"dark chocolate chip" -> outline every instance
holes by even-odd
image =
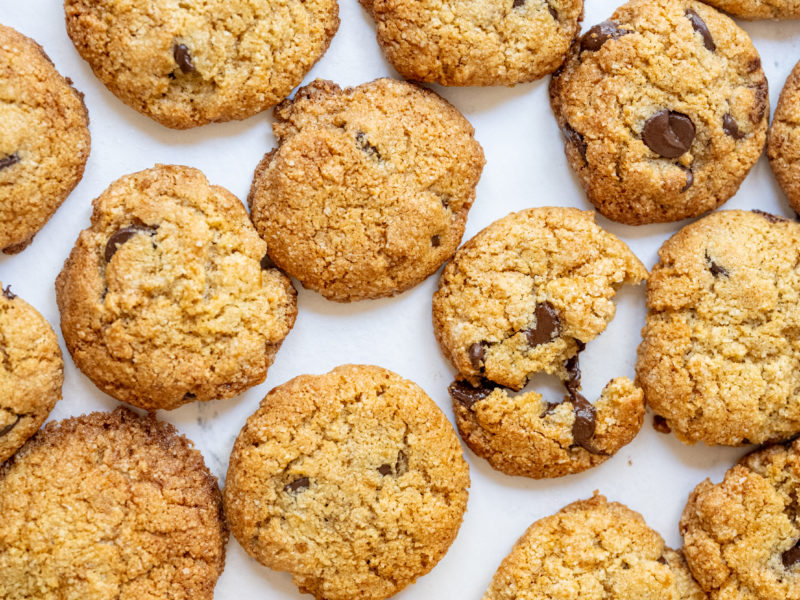
[[[398,453],[397,460],[395,464],[395,474],[398,476],[402,475],[408,471],[408,459],[405,453],[401,449]]]
[[[565,368],[567,372],[568,378],[565,385],[570,395],[577,393],[581,386],[581,373],[578,353],[576,355],[567,360],[565,364]]]
[[[558,11],[556,7],[549,3],[548,4],[547,2],[548,10],[554,20],[558,21]]]
[[[19,162],[20,160],[18,153],[14,153],[9,155],[3,156],[0,160],[0,170],[7,168]]]
[[[518,8],[524,5],[525,4],[525,0],[513,0],[512,4],[512,8]]]
[[[11,432],[20,421],[22,417],[21,415],[17,415],[15,421],[9,425],[6,426],[0,429],[0,437],[4,436]]]
[[[771,223],[787,222],[789,220],[779,216],[757,209],[753,209],[750,211],[761,216]]]
[[[286,492],[293,493],[304,490],[310,487],[310,479],[307,477],[302,477],[284,486],[284,489]]]
[[[439,247],[441,243],[441,240],[439,235],[435,235],[431,237],[431,245],[434,247]]]
[[[573,441],[594,455],[599,453],[595,448],[592,442],[596,427],[596,409],[584,396],[578,393],[571,394],[571,398],[575,418],[572,429]]]
[[[1,289],[2,289],[2,295],[9,300],[14,300],[17,296],[17,295],[11,292],[11,287],[9,284],[6,288],[0,288]]]
[[[368,141],[367,134],[359,130],[356,134],[356,142],[359,148],[371,157],[379,161],[381,160],[381,155],[377,148]]]
[[[487,386],[474,387],[466,381],[462,381],[456,380],[449,385],[448,391],[452,399],[458,402],[467,408],[471,408],[476,402],[483,400],[491,394],[494,388]]]
[[[260,261],[260,265],[262,270],[267,270],[271,269],[276,268],[275,264],[269,256],[268,254],[265,254]]]
[[[184,394],[183,398],[186,400],[192,400],[197,398],[196,394],[195,394],[191,392],[188,392]]]
[[[598,50],[610,39],[617,39],[627,34],[631,33],[631,31],[620,28],[619,25],[612,21],[605,21],[592,27],[581,37],[580,46],[581,51],[587,50],[593,52]]]
[[[653,420],[653,428],[658,432],[664,434],[668,434],[671,432],[671,428],[669,427],[665,418],[659,415],[654,415]]]
[[[578,132],[567,123],[562,129],[562,133],[565,137],[566,141],[576,147],[584,161],[586,161],[587,145],[582,134]]]
[[[695,126],[689,117],[682,113],[664,109],[651,116],[645,123],[641,136],[646,146],[661,156],[667,158],[677,158],[686,152],[690,147],[695,136]]]
[[[110,262],[112,258],[117,251],[119,247],[136,235],[141,233],[145,233],[151,236],[155,235],[158,226],[150,226],[132,225],[118,230],[111,235],[106,245],[104,255],[106,262]]]
[[[663,556],[659,557],[656,561],[663,565],[667,565],[668,563],[665,557]]]
[[[793,546],[793,547],[786,551],[782,555],[782,560],[784,567],[788,569],[795,565],[796,563],[800,562],[800,541]]]
[[[560,406],[561,402],[553,402],[547,401],[545,405],[544,409],[540,415],[540,418],[544,418],[546,416],[550,414],[559,406]]]
[[[731,137],[735,140],[739,140],[746,136],[740,131],[738,125],[736,121],[730,113],[726,113],[723,117],[723,129],[726,134]]]
[[[685,171],[686,179],[685,185],[681,188],[680,192],[683,193],[687,191],[693,185],[694,179],[693,172],[690,167],[686,167],[682,165],[677,165]]]
[[[560,330],[560,321],[558,313],[554,306],[548,302],[544,302],[536,305],[534,313],[536,320],[536,324],[535,328],[525,330],[527,337],[528,345],[534,347],[549,342],[558,337]]]
[[[709,270],[712,276],[716,278],[720,276],[729,277],[729,271],[724,267],[714,261],[709,254],[707,250],[705,253],[705,258],[708,265]]]
[[[685,16],[689,19],[693,28],[696,32],[699,32],[703,40],[704,47],[710,51],[716,51],[716,45],[711,34],[702,18],[691,8],[685,10]]]
[[[484,365],[485,354],[485,350],[484,346],[480,343],[476,342],[471,345],[468,350],[468,353],[471,365],[476,369],[482,369]]]
[[[183,44],[178,44],[174,46],[173,51],[174,60],[178,65],[183,73],[189,73],[196,72],[196,68],[189,50],[187,46]]]
[[[382,476],[386,476],[392,474],[393,472],[391,465],[387,464],[382,464],[377,470]]]
[[[749,114],[750,119],[753,124],[758,124],[764,119],[768,106],[768,86],[766,78],[755,85],[750,87],[754,90],[755,102],[753,107]]]

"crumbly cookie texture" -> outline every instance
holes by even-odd
[[[81,179],[90,150],[89,120],[82,94],[71,87],[72,82],[62,77],[39,44],[11,28],[0,24],[0,110],[0,251],[10,255],[22,251],[52,216]]]
[[[61,396],[63,380],[63,362],[56,335],[49,323],[35,309],[13,293],[9,287],[4,288],[0,281],[0,465],[10,457],[37,431]]]
[[[767,146],[767,155],[773,172],[782,189],[786,195],[790,205],[796,213],[800,213],[800,62],[795,66],[787,79],[780,95],[775,113],[769,132]]]
[[[571,43],[577,35],[583,15],[583,0],[423,0],[412,2],[398,2],[394,0],[359,0],[376,21],[378,41],[388,59],[403,77],[411,80],[457,86],[486,85],[512,85],[535,80],[553,72],[563,63]]]
[[[800,405],[796,399],[800,383],[800,277],[797,267],[800,256],[800,225],[763,212],[719,211],[685,227],[663,244],[648,283],[646,323],[638,353],[637,381],[644,390],[646,402],[685,443],[737,445],[783,439],[800,431]]]
[[[768,19],[795,19],[800,18],[800,3],[796,0],[707,0],[708,4],[738,18],[751,20]]]
[[[800,440],[789,444],[771,446],[749,454],[727,472],[722,482],[713,485],[708,479],[699,484],[691,494],[682,516],[680,526],[685,542],[686,559],[700,586],[707,591],[710,600],[798,600],[800,596],[800,533],[798,495],[800,488]]]
[[[202,2],[175,2],[168,0],[65,0],[67,31],[77,50],[108,89],[129,106],[168,127],[182,129],[215,122],[246,118],[277,104],[290,93],[327,49],[339,25],[337,0],[206,0]]]
[[[543,518],[531,525],[499,567],[482,600],[540,600],[544,598],[568,598],[576,600],[705,600],[706,596],[691,576],[681,554],[667,547],[659,534],[647,526],[641,515],[618,503],[610,502],[596,493],[592,498],[571,503],[554,515]]]
[[[265,380],[267,370],[296,317],[296,293],[287,277],[265,260],[266,246],[256,233],[241,202],[227,190],[210,184],[200,171],[187,167],[160,165],[119,179],[94,201],[91,226],[80,235],[57,280],[56,287],[63,336],[77,366],[102,390],[120,400],[148,410],[174,408],[189,401],[231,397]]]
[[[114,413],[96,413],[49,424],[0,469],[0,573],[0,597],[9,600],[69,600],[100,599],[139,600],[158,598],[181,600],[211,600],[216,581],[222,571],[227,534],[217,482],[204,465],[202,455],[170,425],[119,407]]]
[[[609,20],[590,28],[572,48],[571,55],[560,72],[552,78],[550,86],[551,105],[565,140],[566,157],[585,188],[589,200],[608,218],[631,225],[672,221],[698,216],[721,205],[733,195],[764,149],[769,111],[768,89],[760,58],[747,33],[726,16],[704,4],[690,0],[634,0],[618,8]]]
[[[435,567],[456,536],[466,507],[470,474],[455,433],[443,413],[418,386],[383,368],[347,364],[321,376],[302,375],[270,391],[239,434],[232,452],[224,494],[225,508],[232,532],[250,555],[271,568],[290,572],[301,592],[312,594],[317,600],[378,600],[390,597]]]
[[[455,252],[462,237],[467,216],[485,160],[481,146],[475,141],[473,128],[457,110],[436,94],[407,82],[381,79],[352,88],[341,89],[331,82],[318,80],[300,89],[294,99],[283,102],[275,111],[276,122],[273,126],[279,147],[266,155],[257,168],[250,196],[253,222],[268,245],[272,260],[307,287],[339,302],[394,295],[416,285],[430,275]]]

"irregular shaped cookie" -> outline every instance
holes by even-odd
[[[749,454],[727,472],[722,482],[714,485],[707,479],[698,485],[690,496],[679,523],[684,537],[686,559],[698,582],[712,600],[800,600],[800,524],[798,520],[798,493],[800,489],[800,440],[789,444],[771,446]]]
[[[405,82],[381,79],[343,90],[331,82],[318,80],[298,91],[296,97],[281,104],[275,111],[277,121],[273,126],[279,147],[266,155],[257,168],[250,196],[253,222],[268,245],[272,260],[307,287],[339,302],[394,295],[416,285],[430,275],[455,252],[462,237],[484,161],[483,151],[473,137],[474,129],[456,109],[434,93]]]
[[[531,525],[499,567],[482,600],[537,600],[554,598],[576,600],[702,600],[706,598],[689,572],[681,554],[667,547],[659,534],[647,526],[641,515],[618,503],[610,502],[596,493],[592,498],[572,503],[554,515],[543,518]]]
[[[637,381],[644,390],[647,403],[685,443],[737,445],[786,438],[800,431],[800,405],[796,399],[800,383],[800,284],[800,225],[760,211],[736,211],[719,211],[685,227],[663,244],[648,283],[647,314],[637,366]]]
[[[168,0],[65,0],[67,31],[79,53],[89,63],[97,77],[124,103],[168,127],[182,129],[215,122],[246,118],[275,105],[290,93],[327,49],[339,24],[337,0],[205,0],[201,2],[173,2]]]
[[[455,538],[466,507],[469,482],[468,468],[451,425],[430,398],[416,385],[387,370],[374,366],[344,365],[322,376],[302,375],[270,391],[239,434],[231,456],[224,495],[226,514],[232,531],[247,552],[264,565],[291,573],[301,592],[312,594],[317,600],[380,600],[393,595],[435,567]]]
[[[800,214],[800,144],[800,62],[793,69],[786,81],[779,98],[777,106],[769,132],[767,146],[767,155],[773,172],[794,211]]]
[[[222,571],[227,534],[217,481],[209,472],[200,453],[170,425],[119,407],[114,413],[96,413],[49,424],[0,469],[0,577],[0,597],[9,600],[54,600],[170,598],[176,600],[211,600],[216,581]]]
[[[42,48],[33,40],[8,27],[0,25],[0,113],[0,250],[10,255],[24,249],[52,216],[81,179],[90,150],[89,120],[82,94],[71,87],[72,82],[60,75]]]
[[[700,215],[717,207],[733,195],[764,149],[768,119],[768,88],[759,56],[749,37],[731,19],[704,4],[690,0],[634,0],[617,9],[610,19],[589,29],[575,45],[562,71],[552,78],[550,87],[551,105],[564,137],[567,160],[577,174],[591,202],[608,218],[628,224],[674,221]]]
[[[104,392],[147,410],[170,409],[190,401],[231,397],[265,380],[267,369],[296,318],[296,294],[288,278],[268,263],[266,247],[253,228],[242,203],[225,189],[211,185],[200,171],[187,167],[158,165],[153,168],[117,179],[95,202],[91,226],[80,235],[55,284],[64,339],[77,366]]]
[[[583,0],[427,0],[412,2],[398,2],[390,0],[361,0],[362,5],[376,21],[378,41],[388,59],[403,77],[417,81],[459,86],[482,85],[512,85],[535,80],[553,72],[562,64],[579,29],[583,14]]]
[[[61,396],[63,377],[63,362],[56,335],[47,321],[31,306],[11,292],[10,286],[4,289],[0,282],[0,465],[11,456],[38,430]]]
[[[795,0],[705,0],[708,4],[739,18],[752,20],[761,19],[795,19],[800,18],[800,4]]]

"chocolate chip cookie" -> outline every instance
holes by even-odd
[[[773,172],[794,211],[800,214],[800,62],[795,66],[787,79],[780,95],[775,113],[769,132],[767,146],[767,155]]]
[[[330,299],[343,302],[394,295],[422,282],[455,252],[463,234],[467,216],[484,163],[483,150],[473,137],[474,129],[456,109],[434,93],[406,82],[382,79],[344,90],[331,82],[318,80],[298,91],[294,99],[283,102],[275,111],[276,122],[273,126],[279,147],[266,155],[257,168],[250,195],[253,222],[268,245],[270,256],[277,265],[305,285]]]
[[[672,221],[698,216],[721,205],[733,195],[764,149],[768,119],[768,87],[758,54],[746,32],[726,16],[704,4],[690,0],[634,0],[617,9],[610,19],[589,29],[572,48],[571,56],[550,84],[551,105],[564,138],[568,162],[576,172],[590,200],[607,218],[632,225]]]
[[[578,33],[583,15],[583,0],[425,0],[410,2],[398,2],[390,0],[361,0],[362,5],[376,21],[378,41],[388,59],[402,76],[411,80],[457,86],[486,85],[511,85],[535,80],[553,72],[563,63],[571,43]]]
[[[789,444],[771,446],[749,454],[727,472],[722,482],[713,484],[707,479],[698,485],[690,496],[679,524],[684,538],[686,559],[699,584],[708,594],[709,600],[756,600],[769,599],[800,600],[800,530],[798,496],[800,489],[800,440]]]
[[[800,382],[800,271],[800,224],[758,211],[735,211],[719,211],[687,226],[663,244],[648,283],[647,314],[637,366],[637,382],[643,387],[647,404],[662,417],[681,440],[687,443],[738,445],[786,438],[800,431],[800,405],[796,400]]]
[[[466,506],[469,475],[457,437],[443,413],[418,386],[383,368],[348,364],[323,375],[302,375],[272,390],[241,431],[232,451],[224,495],[225,507],[231,530],[248,553],[266,566],[291,573],[298,588],[320,600],[380,600],[393,595],[432,569],[445,553],[458,532]]]
[[[19,253],[31,242],[34,236],[52,216],[81,179],[90,150],[89,118],[82,95],[71,86],[72,82],[62,77],[39,44],[9,27],[0,25],[0,149],[0,250],[7,254]]]
[[[216,479],[210,474],[199,451],[170,425],[119,407],[114,413],[96,413],[49,424],[0,469],[0,584],[0,597],[8,600],[119,599],[168,598],[172,600],[212,600],[215,583],[224,566],[224,547],[228,536]]]
[[[532,600],[561,598],[575,600],[705,600],[705,596],[692,577],[681,554],[667,547],[659,534],[647,526],[641,515],[618,503],[610,502],[596,493],[592,498],[572,503],[554,515],[541,519],[530,526],[501,564],[482,600]]]
[[[206,0],[202,2],[176,2],[165,0],[65,0],[67,31],[77,50],[109,90],[131,107],[168,127],[183,129],[214,122],[246,118],[275,105],[290,93],[327,49],[339,24],[337,0]]]
[[[76,365],[103,391],[122,401],[150,410],[174,408],[189,401],[231,397],[265,380],[267,369],[296,318],[296,294],[288,278],[266,260],[266,244],[258,237],[241,202],[227,190],[210,184],[200,171],[187,167],[160,165],[119,179],[94,201],[91,226],[80,235],[57,280],[56,289],[64,339]]]
[[[602,332],[616,311],[612,299],[617,289],[625,283],[638,284],[648,276],[645,268],[622,241],[595,225],[593,214],[570,208],[535,208],[512,214],[492,224],[466,243],[444,269],[433,303],[434,330],[443,352],[463,377],[450,387],[457,424],[466,443],[496,468],[509,474],[537,477],[551,477],[581,471],[605,460],[634,437],[642,424],[644,409],[641,391],[626,378],[612,379],[595,406],[581,396],[578,354],[586,344]],[[561,405],[547,405],[537,392],[514,395],[497,387],[520,390],[533,374],[542,372],[558,375],[565,384],[567,395]]]
[[[32,307],[12,292],[10,286],[4,288],[0,282],[0,465],[14,454],[40,427],[61,396],[63,377],[63,362],[56,335],[47,321]]]

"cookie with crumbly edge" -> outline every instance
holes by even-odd
[[[749,20],[774,19],[795,19],[800,18],[800,3],[796,0],[705,0],[708,4],[737,18]]]
[[[272,390],[249,419],[234,443],[224,491],[225,510],[232,532],[248,553],[266,566],[291,573],[298,588],[320,600],[380,600],[394,595],[434,567],[454,540],[466,507],[470,475],[454,430],[442,412],[419,386],[381,367],[345,364],[324,375],[302,375]]]
[[[800,213],[800,146],[800,61],[790,73],[781,92],[773,119],[770,126],[767,144],[767,154],[771,168],[791,207],[796,213]]]

